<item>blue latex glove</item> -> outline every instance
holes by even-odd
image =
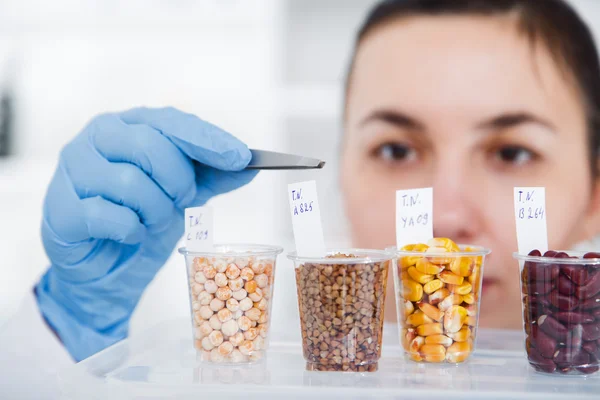
[[[75,360],[81,360],[126,337],[130,318],[143,291],[171,254],[184,229],[184,207],[202,205],[213,196],[233,190],[251,181],[256,173],[251,171],[242,171],[252,158],[247,146],[228,133],[194,116],[172,108],[158,109],[138,108],[121,113],[98,116],[61,152],[59,164],[48,190],[44,206],[42,237],[51,265],[35,288],[41,312]]]

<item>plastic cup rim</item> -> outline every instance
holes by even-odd
[[[548,264],[575,265],[600,265],[600,258],[586,258],[588,259],[580,258],[573,259],[569,258],[560,258],[537,256],[533,256],[521,254],[517,252],[513,252],[513,258],[520,261],[532,262]],[[557,252],[564,252],[570,255],[582,256],[588,252],[581,251],[577,251],[557,250]]]
[[[387,261],[391,260],[394,257],[390,253],[384,250],[374,249],[350,248],[326,248],[326,254],[330,255],[338,253],[350,254],[359,253],[367,254],[367,256],[361,257],[330,258],[324,257],[299,256],[296,251],[289,252],[286,257],[291,260],[305,263],[307,262],[317,264],[362,264]]]
[[[212,245],[215,251],[195,251],[189,250],[185,247],[179,247],[178,252],[185,256],[211,256],[215,257],[230,256],[244,257],[245,256],[256,256],[277,255],[282,253],[284,249],[280,246],[260,244],[244,243],[216,243]],[[242,251],[217,251],[215,250],[220,247],[227,247],[244,249]]]
[[[485,256],[489,255],[492,251],[491,249],[481,246],[477,246],[466,244],[458,244],[459,248],[463,249],[466,247],[470,247],[477,250],[473,251],[445,252],[427,252],[411,251],[401,250],[394,246],[387,247],[386,250],[391,253],[398,257],[414,256],[427,257],[440,257],[449,258],[473,256]]]

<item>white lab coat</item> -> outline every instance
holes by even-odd
[[[58,391],[57,372],[74,362],[59,340],[49,328],[40,314],[34,294],[30,292],[22,302],[18,310],[14,315],[0,330],[0,399],[58,399]]]

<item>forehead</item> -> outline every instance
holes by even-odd
[[[564,113],[584,113],[577,92],[558,67],[542,43],[532,46],[527,37],[518,30],[515,16],[508,15],[499,17],[477,16],[443,16],[398,18],[374,29],[362,41],[357,52],[350,84],[348,104],[348,119],[361,118],[373,108],[386,107],[400,107],[407,112],[441,115],[450,113],[453,117],[478,115],[523,109],[542,114],[553,114],[558,118]]]

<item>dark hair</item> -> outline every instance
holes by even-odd
[[[378,26],[395,18],[416,16],[463,15],[471,14],[489,16],[505,14],[514,14],[518,22],[518,29],[524,33],[533,47],[540,42],[545,46],[567,79],[574,82],[584,101],[587,120],[589,149],[589,154],[594,178],[598,173],[597,157],[600,146],[600,68],[597,50],[593,37],[588,27],[572,7],[562,0],[386,0],[375,5],[361,27],[356,38],[355,53],[364,38]],[[346,80],[346,98],[348,94],[355,55],[353,56]]]

